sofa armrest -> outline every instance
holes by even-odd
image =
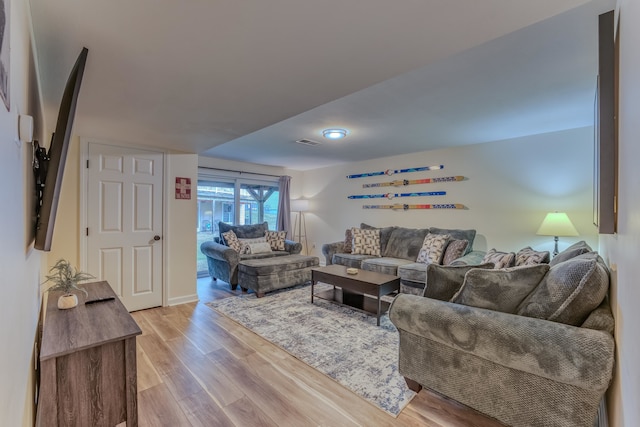
[[[331,265],[332,263],[333,254],[338,253],[344,253],[344,241],[338,241],[340,242],[327,243],[322,245],[322,252],[325,257],[326,261],[326,265]]]
[[[200,248],[202,253],[211,258],[217,260],[226,262],[233,266],[237,265],[239,261],[239,256],[238,252],[231,248],[225,245],[220,244],[213,241],[206,241],[201,244]]]
[[[606,391],[611,379],[614,360],[614,341],[612,336],[606,332],[577,327],[549,321],[461,305],[408,294],[400,294],[395,298],[389,311],[390,318],[401,334],[406,333],[417,335],[459,351],[465,352],[499,365],[584,389]]]
[[[302,249],[302,245],[300,242],[296,242],[291,240],[285,240],[285,251],[290,253],[291,254],[297,254],[301,253]]]
[[[467,254],[453,261],[450,265],[452,266],[471,265],[475,265],[482,264],[484,257],[486,253],[485,251],[472,251]]]

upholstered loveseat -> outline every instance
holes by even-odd
[[[389,311],[390,318],[400,333],[399,369],[410,387],[417,391],[423,386],[456,400],[511,426],[593,426],[599,403],[610,383],[614,361],[613,317],[608,303],[609,271],[601,257],[581,241],[558,255],[548,264],[493,270],[466,268],[451,268],[432,265],[428,266],[425,296],[401,294],[394,299]]]
[[[220,279],[230,284],[231,289],[236,289],[238,282],[238,266],[241,261],[246,260],[251,260],[286,256],[300,253],[302,249],[302,245],[300,243],[285,239],[284,240],[280,250],[258,251],[255,253],[248,252],[244,253],[240,250],[232,248],[224,238],[223,234],[232,231],[235,236],[240,240],[247,239],[260,239],[264,238],[268,231],[268,222],[263,222],[262,224],[248,225],[230,225],[223,222],[219,223],[220,236],[210,241],[206,241],[201,244],[201,252],[207,257],[208,269],[211,278],[215,280]],[[262,247],[261,242],[255,244],[256,247]]]
[[[352,253],[352,241],[351,228],[345,232],[345,240],[324,244],[321,251],[325,257],[326,265],[337,264],[350,267],[400,276],[401,280],[401,292],[422,294],[425,284],[427,263],[417,261],[427,235],[446,235],[450,237],[448,246],[444,248],[444,252],[442,258],[446,264],[457,265],[480,264],[486,252],[472,250],[473,243],[477,230],[443,229],[434,227],[417,229],[395,226],[378,228],[380,239],[379,250],[378,254]],[[452,243],[455,239],[463,244],[455,255],[447,256],[447,250],[454,249]],[[371,230],[376,228],[362,222],[359,229],[366,230]]]

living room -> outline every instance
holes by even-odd
[[[585,126],[571,130],[493,141],[471,146],[430,150],[303,171],[200,157],[194,154],[170,153],[171,176],[187,176],[197,183],[197,165],[239,170],[249,175],[253,172],[292,176],[292,197],[310,199],[310,209],[306,214],[308,239],[313,254],[320,255],[321,244],[344,238],[344,230],[361,222],[382,226],[401,222],[408,227],[428,226],[474,228],[478,230],[477,249],[486,250],[492,248],[516,250],[529,245],[541,250],[552,250],[553,239],[535,234],[546,212],[562,209],[569,214],[580,236],[560,239],[561,249],[578,240],[585,240],[606,259],[614,275],[611,292],[612,306],[616,320],[617,367],[608,398],[610,425],[636,425],[640,419],[635,403],[640,387],[635,363],[639,342],[632,329],[638,318],[633,302],[640,296],[635,286],[638,230],[634,219],[640,209],[633,190],[638,178],[633,159],[639,154],[634,140],[638,125],[632,122],[638,107],[637,87],[638,57],[629,44],[621,44],[618,218],[618,235],[599,235],[592,223],[592,126]],[[36,131],[41,142],[50,139],[44,128],[37,88],[26,2],[13,2],[11,12],[11,110],[1,114],[0,128],[6,141],[0,153],[2,199],[14,202],[1,215],[4,227],[1,249],[5,288],[12,293],[12,301],[2,313],[2,339],[6,343],[3,360],[2,419],[8,425],[31,425],[33,417],[33,346],[40,304],[39,284],[48,267],[59,257],[80,261],[79,197],[80,175],[81,140],[75,136],[65,175],[63,202],[73,207],[61,210],[55,237],[63,241],[50,255],[34,251],[27,242],[30,211],[31,161],[27,145],[16,142],[18,115],[28,114],[34,117]],[[345,178],[348,174],[443,163],[447,175],[464,175],[465,181],[444,184],[437,189],[447,190],[446,202],[465,204],[467,209],[452,211],[387,211],[363,210],[360,203],[346,198],[361,191],[358,184]],[[167,273],[169,300],[174,304],[194,298],[194,286],[183,282],[195,281],[194,263],[196,248],[192,223],[181,224],[181,218],[195,218],[195,205],[174,200],[169,201],[167,221],[172,224],[166,237],[181,250],[171,250],[165,255],[171,266]],[[621,40],[636,40],[639,36],[632,23],[640,16],[639,6],[620,0],[615,10],[619,11]]]

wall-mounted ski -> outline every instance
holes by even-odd
[[[394,204],[392,205],[363,205],[363,209],[387,209],[398,210],[421,209],[465,209],[465,206],[462,204]]]
[[[402,169],[396,170],[388,169],[384,171],[365,173],[349,175],[346,177],[350,179],[359,178],[375,176],[387,175],[389,176],[394,174],[425,171],[434,170],[444,169],[444,165],[435,165],[437,166],[432,166],[413,168]]]
[[[402,186],[418,184],[436,183],[453,182],[461,181],[465,179],[463,176],[451,176],[447,177],[443,177],[409,180],[398,180],[387,182],[381,183],[363,184],[363,188],[377,187],[396,186]]]
[[[384,198],[391,199],[399,197],[406,197],[429,196],[442,196],[446,195],[446,191],[435,191],[431,192],[424,192],[402,193],[387,193],[383,194],[361,195],[351,195],[347,197],[350,199],[365,199]]]

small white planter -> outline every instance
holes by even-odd
[[[78,300],[76,295],[72,294],[67,294],[69,295],[64,295],[60,296],[58,300],[57,305],[59,309],[68,309],[76,307],[78,304]]]

